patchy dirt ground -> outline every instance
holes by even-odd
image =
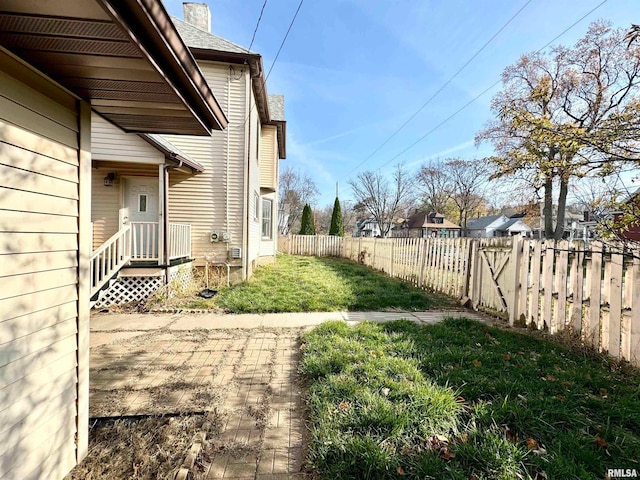
[[[91,349],[90,412],[92,419],[89,456],[67,477],[73,479],[172,479],[186,474],[181,468],[194,444],[202,447],[187,460],[188,479],[303,479],[303,426],[301,393],[296,373],[300,329],[176,330],[161,328],[156,330],[99,332],[110,336],[104,344]]]

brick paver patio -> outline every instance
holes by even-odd
[[[149,332],[138,332],[137,336],[113,334],[114,343],[107,343],[93,348],[91,353],[90,398],[91,417],[186,413],[216,409],[222,421],[219,435],[208,438],[215,446],[206,479],[274,479],[303,478],[303,429],[301,395],[296,379],[299,329],[280,329],[276,332],[263,329],[227,331],[217,330],[174,331],[163,329]]]
[[[459,312],[363,312],[357,313],[336,312],[308,314],[230,315],[97,315],[92,318],[90,389],[90,415],[95,418],[124,416],[215,412],[220,423],[206,435],[210,447],[203,459],[206,479],[250,479],[279,480],[304,478],[303,463],[304,429],[301,392],[296,377],[300,333],[306,328],[331,318],[355,322],[365,319],[380,321],[409,318],[421,324],[434,323]],[[481,319],[478,315],[464,315]]]

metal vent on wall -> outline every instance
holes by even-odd
[[[240,247],[234,247],[229,251],[231,252],[230,254],[232,259],[241,259],[242,257],[242,252]]]

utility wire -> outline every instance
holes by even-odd
[[[260,23],[268,0],[264,0],[255,28],[253,34],[249,47],[248,46],[247,51],[248,53],[251,49],[255,39]]]
[[[290,32],[295,22],[299,12],[303,4],[304,0],[300,0],[300,1],[283,39],[275,56],[268,71],[264,81],[258,94],[259,95],[262,93],[266,85],[266,83],[275,65],[284,46]],[[251,108],[243,124],[246,125],[251,115],[256,104],[254,103]]]
[[[398,128],[380,145],[360,163],[346,174],[345,177],[357,169],[371,158],[378,152],[408,124],[444,90],[470,63],[497,37],[523,10],[530,4],[532,0],[528,0],[495,34],[486,41],[482,47],[478,50],[435,92],[431,95],[425,103],[420,107]]]
[[[376,171],[378,171],[408,151],[442,126],[487,93],[501,82],[501,79],[499,79],[458,109],[452,114],[439,123],[406,148],[386,162],[381,165]],[[539,53],[545,49],[554,42],[561,37],[591,14],[596,10],[609,1],[610,0],[604,0],[589,11],[551,40],[542,47],[538,49],[535,53]]]

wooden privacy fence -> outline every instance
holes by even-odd
[[[580,335],[585,342],[617,358],[628,360],[640,366],[640,249],[592,242],[587,248],[583,242],[529,240],[520,237],[483,239],[477,238],[440,239],[436,238],[400,238],[384,239],[294,235],[280,238],[280,251],[298,255],[335,256],[349,259],[426,289],[457,297],[477,310],[483,310],[508,318],[511,324],[525,324],[540,329],[547,329],[553,334],[568,329]]]

